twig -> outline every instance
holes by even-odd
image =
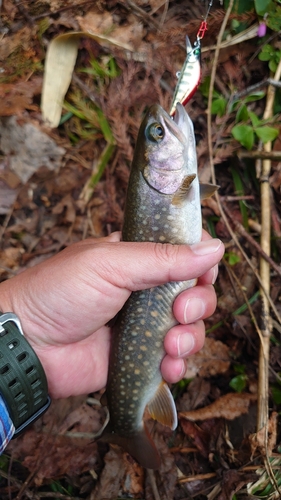
[[[270,316],[270,307],[268,297],[270,290],[270,269],[268,261],[261,257],[260,264],[260,274],[264,287],[261,291],[262,307],[262,325],[261,327],[263,339],[263,343],[260,349],[259,362],[258,399],[257,432],[264,428],[265,449],[267,450],[268,438],[268,389],[270,339],[272,328],[272,324]],[[270,252],[271,222],[271,212],[270,208],[271,194],[269,182],[269,178],[271,167],[271,161],[267,159],[262,162],[261,178],[264,180],[261,183],[261,224],[262,228],[261,235],[261,246],[264,252],[269,256]],[[265,120],[269,119],[273,114],[273,108],[275,93],[275,89],[271,84],[268,88],[266,105],[263,118]],[[269,476],[277,491],[281,494],[281,490],[279,488],[273,472],[271,468],[268,456],[265,456],[265,463]],[[280,61],[273,80],[279,80],[281,77],[281,61]],[[264,144],[264,150],[268,152],[271,151],[272,145],[271,141]]]
[[[281,267],[276,264],[271,258],[263,249],[259,243],[247,232],[239,221],[234,218],[233,217],[230,212],[226,206],[224,206],[224,210],[227,215],[232,222],[239,233],[242,236],[249,242],[251,246],[253,246],[275,271],[281,278]]]
[[[89,88],[87,84],[80,79],[75,73],[73,73],[72,78],[73,82],[84,92],[91,101],[94,104],[99,107],[101,106],[100,100],[94,92]]]
[[[19,489],[22,487],[22,482],[13,476],[9,473],[7,473],[1,469],[0,470],[0,477],[6,478],[8,482],[13,484],[13,485]],[[25,490],[26,498],[27,498],[31,500],[38,500],[39,497],[33,492],[28,489]]]
[[[20,14],[24,17],[27,22],[27,23],[32,25],[34,24],[34,20],[33,17],[30,16],[28,12],[22,4],[21,0],[15,0],[15,3],[18,10]]]
[[[281,151],[261,151],[255,150],[257,151],[251,151],[240,150],[236,151],[236,153],[239,159],[243,158],[262,159],[268,159],[272,160],[277,161],[281,160]]]
[[[207,473],[205,474],[199,474],[192,476],[179,479],[179,483],[182,484],[183,484],[195,481],[200,481],[210,479],[216,477],[217,477],[217,473]]]
[[[150,480],[151,485],[154,497],[155,500],[161,500],[161,498],[159,494],[155,478],[155,473],[153,470],[149,469],[147,469],[147,474]]]
[[[234,101],[238,100],[250,94],[254,91],[255,91],[266,86],[272,85],[276,87],[281,87],[281,82],[275,80],[271,78],[267,78],[267,79],[250,86],[243,90],[235,93],[231,97],[229,105]]]
[[[139,17],[149,25],[155,29],[155,27],[158,31],[160,29],[160,25],[147,13],[140,7],[137,5],[131,0],[127,0],[123,1],[118,2],[124,7],[129,10],[131,10]]]

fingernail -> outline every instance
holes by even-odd
[[[194,339],[192,335],[188,333],[184,333],[186,334],[180,334],[178,337],[177,342],[177,346],[178,356],[185,356],[187,355],[193,350],[195,343]]]
[[[205,311],[205,304],[201,299],[197,298],[192,298],[188,300],[187,301],[184,310],[184,323],[190,323],[194,322],[203,316],[203,315]]]
[[[219,249],[222,244],[221,240],[217,239],[212,239],[208,240],[202,241],[201,242],[190,246],[190,248],[196,255],[200,255],[202,256],[207,254],[214,253]]]
[[[213,271],[212,285],[214,285],[216,281],[218,274],[218,266],[214,266]]]

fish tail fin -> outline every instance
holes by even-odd
[[[142,466],[149,469],[159,469],[161,462],[159,454],[148,431],[145,426],[141,429],[128,437],[117,435],[119,434],[114,433],[109,422],[105,428],[99,440],[105,442],[119,445],[127,452]]]

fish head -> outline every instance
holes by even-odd
[[[185,178],[194,174],[197,175],[197,167],[196,150],[193,126],[191,120],[182,105],[178,102],[173,120],[159,104],[153,105],[148,111],[141,125],[136,146],[135,160],[132,164],[140,170],[145,180],[149,185],[152,188],[163,194],[174,194],[180,187]]]

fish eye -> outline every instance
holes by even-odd
[[[148,129],[147,134],[148,139],[149,139],[154,142],[161,142],[164,137],[164,130],[163,126],[159,123],[154,123],[150,125]]]

